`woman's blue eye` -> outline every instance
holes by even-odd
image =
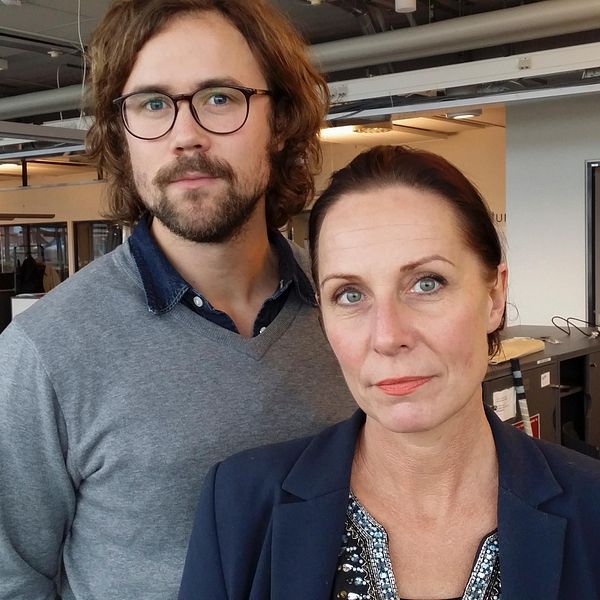
[[[441,283],[439,280],[431,276],[427,276],[429,277],[424,277],[418,280],[412,289],[418,293],[426,293],[424,294],[435,292],[440,287]]]
[[[346,304],[346,305],[358,303],[362,300],[362,293],[355,290],[349,290],[341,293],[338,297],[338,302],[341,304]]]

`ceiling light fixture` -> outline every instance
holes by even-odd
[[[21,0],[0,0],[1,3],[7,6],[21,6]]]
[[[390,132],[391,130],[390,126],[380,125],[358,125],[353,127],[353,132],[360,134],[381,134]]]
[[[0,71],[3,70],[7,70],[8,68],[8,61],[5,59],[0,58]]]
[[[467,109],[469,110],[454,111],[445,113],[446,118],[453,119],[466,119],[478,117],[482,115],[482,109]]]
[[[416,11],[416,0],[395,0],[395,11],[399,13],[411,13]]]
[[[10,162],[6,162],[4,163],[0,163],[0,170],[11,170],[14,168],[18,168],[21,166],[17,163]]]

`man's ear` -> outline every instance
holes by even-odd
[[[497,268],[496,279],[489,291],[490,299],[490,309],[488,317],[488,325],[487,332],[490,333],[496,330],[499,326],[505,313],[506,301],[508,271],[506,263],[501,263]]]

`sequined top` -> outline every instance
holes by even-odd
[[[346,515],[346,521],[334,583],[332,600],[402,600],[398,595],[390,558],[387,534],[382,525],[377,522],[351,492]],[[477,552],[472,571],[462,597],[451,600],[501,600],[498,536],[496,530],[484,537]]]

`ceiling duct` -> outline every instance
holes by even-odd
[[[312,47],[313,60],[324,72],[330,72],[427,57],[571,33],[591,30],[600,27],[600,0],[545,0],[526,5],[456,18],[419,26],[318,44]]]
[[[481,48],[600,28],[600,0],[544,0],[531,4],[452,19],[429,24],[365,36],[312,45],[311,51],[314,62],[325,72],[337,71]],[[81,108],[81,86],[75,85],[62,88],[0,99],[0,120],[5,120]]]

